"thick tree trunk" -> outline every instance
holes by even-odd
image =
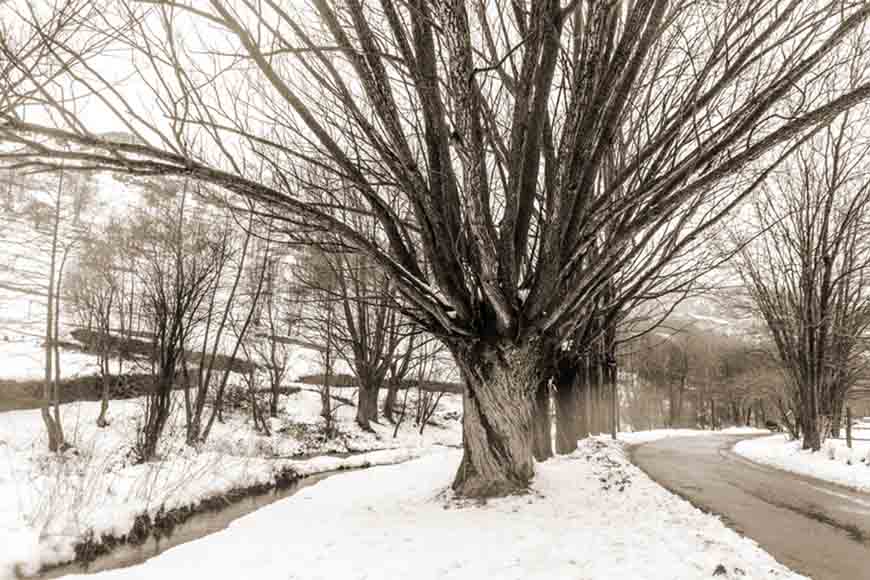
[[[840,437],[841,427],[843,419],[843,411],[847,389],[838,385],[833,388],[831,415],[832,419],[831,424],[831,436],[835,438]]]
[[[481,497],[500,496],[526,490],[534,472],[534,459],[533,455],[535,394],[542,376],[541,358],[535,348],[527,345],[519,346],[509,343],[478,345],[453,345],[453,353],[465,381],[463,425],[463,442],[464,454],[453,484],[454,491],[462,497]]]
[[[605,369],[605,375],[606,379],[601,386],[601,406],[600,410],[602,423],[601,434],[612,433],[612,405],[611,390],[609,382],[609,369]]]
[[[357,424],[363,429],[367,431],[373,431],[370,423],[377,422],[378,408],[378,385],[374,384],[366,384],[361,381],[359,389],[356,419]]]
[[[269,416],[273,418],[278,418],[278,411],[280,392],[280,379],[273,377],[271,383],[271,391],[269,403]]]
[[[819,451],[821,447],[821,436],[819,428],[819,418],[818,413],[806,412],[800,422],[800,430],[802,434],[802,448],[805,450]]]
[[[556,411],[556,452],[560,454],[571,454],[577,447],[577,442],[580,436],[580,430],[585,427],[585,418],[582,413],[583,409],[578,400],[580,384],[583,374],[582,369],[578,369],[575,365],[561,364],[556,377],[555,405]]]
[[[396,403],[399,382],[396,380],[391,380],[388,385],[388,388],[383,405],[382,413],[384,417],[388,422],[393,423],[395,422],[394,415],[394,411]]]
[[[601,410],[601,388],[602,384],[601,377],[601,369],[599,365],[593,361],[590,367],[590,378],[589,389],[591,402],[590,413],[590,430],[592,435],[601,435],[603,428]]]
[[[550,392],[549,381],[548,379],[541,382],[535,394],[535,413],[534,422],[535,426],[534,443],[534,456],[537,461],[544,461],[553,456],[552,439],[552,425],[550,411]]]

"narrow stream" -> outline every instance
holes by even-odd
[[[175,526],[170,534],[160,536],[152,535],[142,544],[122,544],[115,547],[108,553],[98,557],[90,563],[71,563],[48,569],[40,573],[36,578],[43,579],[58,578],[71,574],[86,574],[132,566],[143,562],[171,548],[209,535],[224,529],[233,521],[256,510],[288,497],[331,476],[353,470],[343,470],[326,472],[305,477],[286,487],[259,494],[244,497],[217,510],[210,510],[195,514],[186,521]]]

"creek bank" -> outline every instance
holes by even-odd
[[[43,568],[36,577],[42,579],[56,578],[75,573],[91,573],[138,564],[172,547],[201,538],[224,529],[233,521],[256,510],[293,495],[303,489],[340,473],[370,468],[378,464],[364,463],[360,465],[344,466],[318,473],[301,473],[289,468],[283,469],[277,473],[273,482],[256,484],[230,490],[225,493],[207,498],[195,503],[168,510],[159,510],[153,517],[145,512],[135,518],[133,527],[127,534],[120,536],[105,534],[98,538],[91,536],[75,545],[75,559],[69,562]],[[343,454],[347,457],[366,454],[366,452]],[[206,518],[197,525],[197,518]],[[326,458],[334,454],[322,454]]]

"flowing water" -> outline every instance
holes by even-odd
[[[256,510],[292,495],[341,471],[332,471],[305,477],[286,487],[244,497],[219,509],[206,511],[192,515],[189,519],[176,525],[170,533],[162,535],[152,534],[143,544],[118,544],[109,553],[99,556],[90,563],[72,563],[52,568],[41,573],[38,577],[44,579],[59,578],[69,574],[77,574],[92,573],[139,564],[171,548],[209,535],[224,529],[233,521]]]

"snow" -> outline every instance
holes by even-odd
[[[683,428],[677,429],[659,429],[643,431],[629,432],[619,432],[618,439],[630,445],[637,445],[673,437],[688,437],[718,435],[757,435],[769,433],[769,430],[752,428],[753,427],[730,427],[720,430],[710,430],[688,429]]]
[[[748,459],[799,474],[813,477],[849,487],[857,490],[870,492],[870,441],[854,441],[852,450],[848,449],[844,439],[828,439],[820,452],[801,450],[801,442],[789,440],[787,435],[779,434],[774,436],[742,441],[736,445],[735,452]],[[870,439],[870,425],[854,430],[854,437]]]
[[[658,486],[628,462],[620,442],[592,439],[583,441],[578,452],[539,464],[531,493],[483,502],[458,501],[447,491],[461,456],[459,451],[439,450],[407,463],[338,475],[235,521],[225,530],[177,547],[136,566],[96,574],[99,579],[206,578],[213,580],[244,578],[341,579],[413,578],[417,580],[450,579],[579,579],[686,580],[711,578],[720,565],[727,573],[726,579],[802,578],[777,563],[750,540],[727,528],[718,518],[706,514]]]
[[[45,368],[45,353],[41,338],[26,337],[8,341],[0,341],[0,378],[15,380],[34,380],[44,378]],[[62,377],[67,378],[98,373],[98,361],[95,355],[73,351],[65,350],[61,352],[62,367]]]
[[[270,420],[273,431],[271,438],[254,433],[247,413],[227,413],[225,423],[215,423],[209,442],[195,450],[184,444],[184,419],[178,399],[159,452],[163,460],[134,466],[128,455],[143,413],[143,399],[110,402],[110,428],[98,429],[95,425],[99,402],[82,402],[61,406],[66,434],[76,447],[60,456],[48,453],[39,410],[0,413],[0,579],[20,574],[33,574],[40,568],[73,560],[75,545],[88,538],[127,535],[137,517],[197,504],[207,498],[221,496],[232,490],[274,482],[279,475],[288,471],[303,475],[348,468],[393,463],[412,459],[445,445],[458,446],[462,439],[455,409],[461,408],[461,398],[445,394],[436,417],[438,424],[428,426],[422,436],[408,420],[393,439],[393,425],[374,425],[375,433],[362,432],[354,422],[355,407],[341,407],[337,420],[338,437],[328,441],[323,438],[318,393],[306,390],[282,397],[280,417]],[[315,457],[294,460],[295,456],[327,452],[368,452],[350,457]]]

